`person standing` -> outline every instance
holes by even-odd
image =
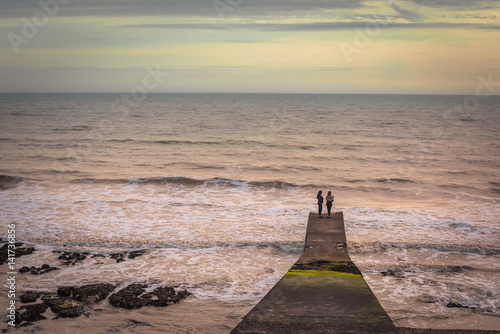
[[[327,196],[326,199],[326,204],[328,212],[328,214],[327,218],[330,218],[331,216],[331,209],[333,204],[334,198],[332,195],[331,191],[329,191]]]
[[[323,201],[324,200],[322,195],[322,191],[319,191],[317,195],[318,205],[318,218],[323,218],[321,214],[322,213],[322,209]]]

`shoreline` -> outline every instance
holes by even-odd
[[[213,300],[205,302],[191,298],[185,302],[171,306],[167,309],[157,309],[148,307],[143,310],[131,311],[117,310],[110,306],[107,300],[103,301],[90,311],[92,321],[103,325],[108,323],[111,316],[114,320],[113,326],[125,326],[129,318],[141,322],[147,323],[156,328],[162,327],[173,328],[171,323],[162,321],[158,323],[157,319],[160,315],[166,319],[170,319],[177,326],[185,325],[180,315],[196,310],[196,312],[207,312],[207,316],[200,320],[208,323],[208,327],[202,327],[200,323],[190,324],[191,328],[205,328],[214,329],[213,333],[226,331],[232,323],[236,326],[238,322],[237,318],[248,312],[244,310],[241,302],[234,304]],[[107,266],[106,271],[121,265],[137,266],[141,267],[137,261],[150,261],[150,250],[145,251],[131,250],[121,253],[91,254],[85,259],[79,261],[79,256],[73,252],[52,249],[52,247],[29,243],[24,243],[24,247],[34,247],[38,255],[35,259],[32,255],[20,256],[17,264],[32,269],[32,265],[38,269],[42,263],[46,263],[50,266],[58,266],[60,270],[35,274],[26,273],[20,274],[18,278],[29,285],[19,289],[19,293],[29,290],[46,290],[32,287],[30,282],[34,282],[40,279],[46,280],[53,276],[77,270],[85,265]],[[35,322],[35,326],[42,328],[41,332],[49,333],[54,330],[64,328],[68,326],[84,330],[89,328],[89,318],[85,317],[55,320],[53,313],[49,312],[46,316],[50,319],[40,322]],[[439,329],[396,327],[399,334],[500,334],[498,330],[464,329]],[[62,282],[53,286],[44,286],[49,292],[53,292],[59,287],[68,284]],[[133,280],[111,281],[115,284],[137,283]],[[3,305],[8,300],[6,295],[0,293],[0,300]],[[35,327],[27,326],[21,332],[28,332]],[[217,308],[218,312],[211,312]],[[68,261],[72,263],[62,264]]]

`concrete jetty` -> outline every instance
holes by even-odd
[[[317,334],[328,333],[399,333],[358,270],[348,255],[342,211],[334,213],[331,219],[319,219],[316,213],[311,212],[309,216],[304,252],[295,264],[273,288],[241,321],[231,334],[256,333],[286,334],[305,333]]]

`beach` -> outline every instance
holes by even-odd
[[[16,298],[9,298],[9,262],[2,264],[0,306],[14,300],[18,309],[25,304],[18,299],[29,290],[54,295],[59,288],[111,283],[114,289],[106,298],[86,306],[81,317],[56,319],[50,308],[43,319],[19,328],[7,328],[8,332],[70,333],[113,332],[229,333],[295,262],[303,250],[308,212],[315,211],[317,190],[332,191],[335,197],[334,210],[343,211],[350,255],[393,322],[407,333],[453,330],[496,330],[500,323],[500,274],[499,221],[500,212],[498,96],[484,100],[473,115],[452,112],[467,96],[425,95],[247,94],[151,94],[127,113],[109,113],[119,94],[0,94],[0,147],[3,153],[0,166],[1,240],[7,244],[12,233],[22,249],[34,248],[34,252],[14,258]],[[110,305],[109,296],[133,284],[147,285],[146,291],[169,287],[190,292],[190,296],[166,307],[146,306],[131,311]]]

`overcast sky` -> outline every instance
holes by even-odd
[[[147,67],[170,73],[154,91],[170,92],[400,93],[473,94],[480,77],[492,76],[493,81],[500,82],[500,1],[432,0],[396,1],[326,0],[191,0],[1,0],[0,5],[0,92],[128,92],[140,85],[148,74]]]

